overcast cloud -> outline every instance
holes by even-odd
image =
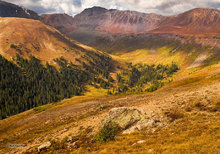
[[[49,13],[66,13],[73,16],[78,13],[79,13],[85,9],[85,8],[89,8],[95,6],[99,6],[104,7],[108,9],[132,10],[148,13],[155,13],[165,15],[171,15],[176,14],[195,8],[210,8],[219,9],[220,11],[220,0],[4,0],[22,6],[35,11],[40,14]]]

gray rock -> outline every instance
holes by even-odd
[[[42,144],[38,147],[38,152],[40,152],[42,150],[47,148],[51,146],[51,142],[47,141],[49,142],[46,142]]]
[[[130,134],[136,131],[140,131],[147,127],[154,127],[155,125],[155,120],[153,119],[151,119],[147,121],[146,120],[137,122],[137,123],[128,129],[124,131],[123,130],[123,134]]]
[[[102,126],[106,125],[104,124],[109,124],[113,123],[119,126],[120,128],[120,129],[124,130],[133,125],[139,121],[146,121],[146,119],[144,115],[139,110],[134,108],[121,107],[119,108],[114,108],[110,110],[108,115],[101,121]]]

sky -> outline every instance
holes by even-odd
[[[84,9],[93,7],[94,6],[98,6],[103,7],[108,9],[131,10],[148,13],[155,13],[163,15],[172,15],[184,12],[185,11],[195,8],[211,8],[220,10],[220,0],[3,0],[5,1],[13,3],[24,7],[33,10],[38,13],[40,14],[53,13],[65,13],[70,15],[73,16],[83,11]]]

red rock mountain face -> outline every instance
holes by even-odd
[[[184,36],[184,39],[179,39],[184,42],[186,36],[194,36],[199,39],[201,35],[202,36],[210,35],[212,38],[216,37],[217,39],[220,35],[220,11],[212,9],[202,9],[202,8],[190,10],[181,14],[172,16],[163,16],[155,14],[149,14],[132,11],[107,10],[107,9],[99,7],[94,7],[92,8],[86,9],[82,12],[74,17],[71,17],[65,14],[61,15],[56,14],[47,16],[49,15],[42,16],[45,23],[55,27],[69,37],[84,44],[92,46],[101,50],[109,52],[126,50],[141,48],[145,46],[144,40],[149,40],[146,42],[151,42],[154,38],[161,39],[161,43],[165,41],[169,38],[169,40],[176,40],[175,35]],[[200,40],[198,44],[205,44],[204,40]],[[214,39],[214,43],[209,43],[208,45],[216,44],[216,39]]]
[[[129,11],[109,10],[103,8],[97,7],[92,7],[94,8],[87,9],[82,12],[74,17],[74,21],[77,26],[87,26],[92,27],[96,30],[108,32],[113,33],[135,33],[146,32],[153,29],[157,28],[159,24],[163,21],[164,21],[165,17],[160,15],[154,14],[147,14],[134,11]]]
[[[220,34],[220,12],[219,10],[209,9],[205,9],[197,8],[199,9],[194,9],[178,15],[167,17],[167,19],[162,22],[159,26],[159,27],[151,31],[151,32],[160,33],[173,33],[190,35],[191,34]]]
[[[31,19],[40,20],[40,16],[35,12],[24,8],[10,3],[6,2],[0,0],[0,17],[11,17],[26,18]]]
[[[181,14],[167,17],[162,15],[141,13],[134,11],[121,11],[112,9],[108,10],[104,8],[98,7],[94,7],[92,8],[86,9],[81,13],[77,15],[73,18],[67,15],[61,15],[57,14],[51,15],[43,15],[43,21],[48,24],[57,28],[63,32],[69,33],[73,33],[82,27],[91,31],[106,32],[113,34],[119,33],[117,34],[142,33],[171,33],[184,35],[207,34],[220,34],[220,10],[197,8],[199,9],[194,9]]]
[[[41,15],[42,21],[43,22],[46,24],[56,28],[57,29],[58,29],[63,33],[68,33],[74,31],[76,27],[75,28],[74,21],[73,17],[66,14],[43,14],[45,15]]]

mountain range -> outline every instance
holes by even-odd
[[[89,28],[95,31],[111,33],[115,34],[144,33],[165,33],[188,34],[216,34],[220,32],[219,25],[220,17],[220,12],[219,10],[200,8],[190,10],[181,14],[170,16],[164,16],[156,14],[149,14],[133,11],[122,11],[113,9],[109,10],[99,7],[93,7],[85,10],[72,18],[65,14],[58,14],[42,15],[44,23],[48,24],[52,26],[57,25],[60,20],[59,27],[66,26],[66,24],[74,26],[79,29],[83,27]],[[62,15],[62,21],[60,19]]]
[[[122,11],[113,9],[109,10],[99,7],[93,7],[85,10],[79,14],[73,17],[71,17],[65,14],[56,14],[42,15],[44,23],[55,27],[63,33],[69,37],[80,42],[94,47],[108,52],[111,52],[115,50],[123,50],[128,51],[135,48],[132,44],[125,44],[126,48],[118,45],[118,42],[125,41],[129,42],[131,40],[136,43],[139,39],[143,40],[143,36],[147,40],[157,37],[162,34],[163,37],[164,33],[166,36],[164,40],[168,39],[177,40],[181,42],[185,42],[185,39],[181,39],[182,37],[189,38],[195,37],[196,38],[194,42],[197,42],[198,44],[210,42],[211,41],[204,41],[202,38],[199,42],[198,39],[201,37],[218,37],[220,32],[220,11],[212,9],[200,8],[194,9],[177,15],[169,16],[165,16],[154,14],[149,14],[133,11]],[[219,40],[214,40],[215,43],[209,45],[219,44]],[[138,46],[138,42],[136,48],[142,48]],[[177,38],[176,35],[182,36]],[[133,36],[133,39],[130,37]]]
[[[150,40],[152,36],[154,38],[162,35],[162,39],[165,33],[165,37],[164,40],[168,39],[177,40],[184,43],[186,38],[196,37],[193,42],[197,42],[197,44],[216,45],[218,46],[220,40],[213,40],[205,41],[200,37],[219,37],[220,29],[220,11],[207,8],[198,8],[176,15],[170,16],[166,16],[150,13],[143,13],[135,11],[124,11],[113,9],[109,10],[101,7],[94,7],[86,9],[73,17],[66,14],[45,14],[39,15],[33,11],[8,3],[0,1],[0,8],[1,6],[0,15],[2,17],[15,17],[35,19],[40,21],[57,29],[62,33],[71,38],[81,43],[109,52],[116,50],[123,50],[128,51],[135,48],[133,45],[127,44],[126,48],[118,45],[118,42],[127,41],[131,41],[138,42],[136,48],[142,48],[138,46],[139,42],[137,40],[145,38],[145,40]],[[176,37],[175,35],[179,35],[181,37]],[[182,36],[185,38],[181,40]]]

